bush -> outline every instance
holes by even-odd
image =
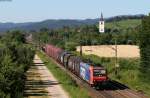
[[[23,93],[25,78],[24,73],[29,67],[32,63],[32,62],[34,55],[34,51],[30,46],[25,44],[24,41],[23,35],[17,31],[18,32],[9,33],[7,34],[2,37],[0,52],[0,87],[0,98],[23,98]],[[5,38],[6,36],[8,37],[7,39]],[[16,35],[12,35],[10,34],[14,34]],[[13,41],[10,40],[13,39]]]
[[[69,51],[75,51],[76,49],[77,43],[73,42],[66,42],[65,49]]]
[[[141,63],[140,65],[141,65],[140,67],[141,71],[141,75],[143,76],[141,76],[145,82],[149,82],[150,80],[150,76],[149,78],[150,74],[150,15],[148,16],[146,16],[142,21],[142,27],[141,31],[142,30],[139,34],[140,46]]]

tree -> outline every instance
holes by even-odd
[[[14,31],[10,31],[8,32],[3,36],[2,41],[6,43],[13,42],[18,44],[26,42],[25,41],[25,36],[21,31],[17,30],[12,30]]]
[[[25,44],[24,34],[23,34],[19,31],[12,31],[5,34],[4,34],[0,40],[0,76],[0,98],[22,98],[23,96],[23,92],[25,80],[24,72],[27,71],[27,70],[32,63],[32,62],[34,55],[34,51],[31,47],[30,45]]]
[[[141,64],[140,68],[142,75],[142,77],[146,80],[150,80],[150,76],[149,78],[150,72],[150,15],[148,16],[146,16],[142,21],[142,29],[140,30],[143,30],[139,33],[139,37],[140,43],[139,42],[140,48],[141,60]]]
[[[50,29],[43,27],[45,28],[41,28],[40,31],[41,32],[48,32],[49,30]]]

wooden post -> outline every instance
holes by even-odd
[[[82,56],[82,45],[80,43],[80,56]]]

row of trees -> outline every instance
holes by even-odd
[[[124,15],[116,16],[106,19],[107,22],[119,21],[123,20],[132,19],[141,19],[145,17],[145,15],[141,14],[137,15]]]
[[[142,27],[141,31],[139,35],[140,45],[139,43],[140,47],[141,60],[141,64],[140,69],[142,74],[141,78],[142,76],[142,80],[144,80],[144,82],[149,83],[150,79],[150,15],[148,16],[146,16],[142,21]]]
[[[33,58],[34,54],[34,50],[29,45],[25,44],[24,34],[19,31],[10,31],[12,32],[7,32],[6,34],[1,36],[0,39],[0,75],[0,98],[23,98],[23,92],[25,80],[25,76],[24,74],[32,63]]]
[[[138,44],[139,42],[137,38],[139,30],[140,30],[140,26],[138,26],[134,28],[123,29],[121,28],[106,28],[106,33],[102,34],[100,34],[98,30],[97,25],[93,25],[89,26],[87,25],[83,25],[85,26],[75,27],[64,27],[60,29],[51,30],[44,28],[39,31],[41,32],[37,32],[33,33],[34,37],[33,35],[35,41],[40,44],[41,43],[50,43],[61,47],[69,50],[74,50],[76,46],[81,44],[82,45],[103,45],[115,44],[116,39],[117,40],[117,44]],[[73,44],[74,46],[75,47],[70,47],[70,44]]]

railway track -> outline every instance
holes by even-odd
[[[115,81],[111,81],[111,82],[113,85],[113,86],[117,88],[118,87],[125,89],[123,90],[119,90],[118,94],[119,93],[120,93],[126,96],[126,98],[147,98],[146,96],[135,91],[130,89],[126,86],[119,83]],[[133,97],[131,97],[131,96],[132,96]]]
[[[115,81],[110,80],[105,86],[100,88],[101,89],[97,89],[93,88],[83,80],[78,77],[77,76],[66,69],[59,63],[52,58],[50,56],[50,58],[53,62],[57,64],[58,68],[59,67],[66,72],[67,72],[68,75],[81,87],[82,87],[86,88],[89,92],[90,96],[93,98],[149,98],[145,96],[134,91],[130,89],[126,86],[119,83]],[[48,54],[47,56],[49,57]]]

